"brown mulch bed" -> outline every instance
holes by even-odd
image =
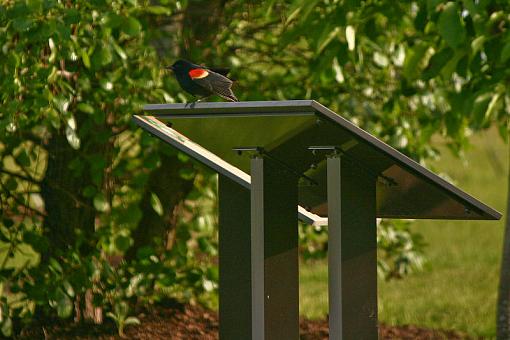
[[[129,326],[125,331],[125,339],[155,340],[166,339],[198,339],[203,340],[218,339],[218,317],[216,313],[194,306],[173,303],[166,306],[159,306],[139,315],[141,326]],[[77,324],[67,322],[57,321],[44,325],[40,323],[24,330],[21,335],[20,339],[69,339],[90,340],[94,339],[107,340],[117,340],[122,339],[117,334],[113,323],[108,320],[103,325]],[[379,339],[469,339],[467,335],[454,331],[433,330],[411,326],[397,327],[380,325],[379,330]],[[309,320],[303,319],[300,323],[300,329],[301,339],[311,340],[328,339],[328,329],[326,320]]]

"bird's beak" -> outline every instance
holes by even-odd
[[[174,67],[172,66],[168,66],[164,68],[170,70],[174,71]]]

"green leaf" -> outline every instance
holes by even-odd
[[[13,20],[13,27],[16,31],[21,32],[23,32],[29,30],[34,24],[33,20],[31,18],[25,17],[20,17]]]
[[[484,123],[488,106],[490,101],[492,97],[492,92],[486,92],[477,96],[473,103],[472,112],[472,117],[473,123],[477,128],[481,127]]]
[[[156,254],[155,250],[151,247],[149,246],[146,246],[139,248],[136,255],[137,257],[137,259],[141,260],[149,258],[151,256]]]
[[[55,271],[59,273],[63,273],[63,269],[56,259],[52,257],[49,261],[49,267],[53,269]]]
[[[77,109],[82,112],[90,114],[92,114],[94,113],[94,109],[90,104],[84,103],[80,103],[77,105]]]
[[[127,251],[131,245],[132,241],[132,240],[130,237],[122,235],[119,235],[115,237],[114,243],[117,250],[123,253]]]
[[[454,48],[458,48],[465,42],[466,38],[466,34],[465,27],[460,16],[459,9],[458,5],[454,2],[449,2],[444,5],[443,10],[439,16],[438,24],[438,28],[439,32],[442,37],[450,47]]]
[[[454,51],[449,47],[445,47],[434,54],[430,59],[427,67],[423,73],[423,79],[427,80],[435,77],[439,74],[441,70],[446,64],[454,55]]]
[[[319,45],[317,49],[317,54],[320,54],[329,44],[335,37],[337,37],[340,31],[340,27],[336,27],[331,31],[330,31],[328,35],[325,38]]]
[[[29,8],[31,12],[38,12],[42,11],[42,0],[27,0],[26,3],[27,3],[27,7]]]
[[[346,39],[348,44],[348,48],[350,51],[354,50],[355,46],[355,30],[353,26],[349,25],[346,28],[345,35],[346,33]]]
[[[171,9],[163,6],[149,6],[144,9],[148,12],[157,15],[161,15],[165,14],[166,15],[170,15],[171,13]]]
[[[441,3],[442,3],[443,0],[427,0],[427,11],[430,15],[431,14],[437,10],[437,6]]]
[[[65,318],[69,317],[72,313],[74,307],[72,302],[68,295],[60,288],[58,288],[56,294],[57,311],[57,315],[61,318]]]
[[[96,193],[97,191],[95,187],[91,185],[89,185],[85,187],[83,191],[83,196],[88,197],[93,197]]]
[[[141,25],[139,21],[133,17],[130,17],[126,18],[124,23],[122,27],[123,32],[130,36],[136,36],[140,34],[141,30]]]
[[[50,123],[55,129],[59,129],[61,125],[61,121],[59,115],[59,113],[52,107],[50,107],[47,111],[47,116]]]
[[[428,45],[424,43],[420,43],[415,46],[407,51],[404,63],[402,72],[405,78],[409,80],[416,79],[420,74],[420,67],[419,67],[423,60],[426,52],[428,48]]]
[[[450,58],[440,71],[443,78],[445,79],[449,79],[457,68],[458,63],[467,53],[467,51],[463,49],[456,49],[454,53],[453,57]]]
[[[73,8],[68,8],[70,9],[67,9],[65,14],[64,21],[66,25],[70,25],[77,24],[79,21],[80,23],[80,17],[81,17],[80,13],[77,9]]]
[[[163,207],[159,198],[155,193],[151,192],[151,205],[154,210],[159,216],[163,216],[164,212]]]
[[[60,113],[65,114],[67,111],[70,103],[68,99],[67,99],[63,96],[55,96],[57,97],[53,97],[53,102]]]
[[[69,281],[65,280],[63,282],[63,286],[68,296],[73,297],[75,296],[75,293],[73,288]]]
[[[471,52],[473,55],[477,53],[483,46],[483,45],[486,40],[486,36],[482,35],[474,39],[471,43]]]
[[[13,177],[9,177],[9,178],[5,184],[5,188],[10,191],[15,191],[18,185],[18,184],[17,180]]]
[[[13,219],[5,217],[2,220],[3,227],[4,225],[6,228],[10,228],[11,227],[15,224]]]
[[[69,126],[66,126],[66,128],[65,132],[67,140],[69,144],[73,149],[77,150],[80,148],[81,142],[76,132],[76,130]]]
[[[490,120],[495,111],[499,100],[501,95],[501,93],[497,92],[492,96],[491,100],[488,105],[485,115],[485,121]]]
[[[13,325],[12,320],[10,317],[6,317],[1,324],[1,330],[2,334],[6,337],[11,337],[13,332]]]
[[[124,301],[120,301],[114,305],[114,312],[118,319],[123,319],[127,316],[129,312],[129,308],[128,304]]]
[[[49,244],[46,238],[38,233],[32,230],[28,230],[30,231],[25,231],[23,234],[23,242],[24,242],[32,247],[36,252],[40,253],[44,253],[48,250],[49,246]]]
[[[113,41],[112,44],[115,50],[121,59],[126,60],[127,60],[127,56],[125,52],[118,44]]]
[[[506,63],[510,58],[510,39],[507,39],[507,40],[504,46],[501,51],[500,58],[501,63]]]
[[[135,317],[130,317],[126,318],[126,319],[124,323],[126,325],[139,325],[140,323],[139,319]]]
[[[24,167],[29,167],[31,163],[30,159],[28,155],[25,150],[23,150],[17,155],[16,160],[18,164]]]
[[[89,56],[86,50],[84,49],[81,50],[81,55],[83,63],[86,68],[90,68],[91,66],[91,64]]]
[[[105,17],[105,21],[104,19],[105,26],[112,28],[115,28],[121,25],[122,25],[122,17],[114,13],[109,12]]]
[[[108,211],[110,209],[110,205],[109,204],[106,200],[106,198],[103,193],[99,192],[101,193],[96,194],[93,200],[94,207],[99,211],[102,212]]]
[[[92,53],[91,62],[92,66],[96,69],[98,69],[103,66],[105,66],[112,62],[113,58],[109,47],[103,46],[102,47],[96,48],[93,54]]]
[[[335,80],[340,84],[345,82],[345,78],[343,74],[341,66],[340,66],[337,58],[335,57],[333,60],[333,65],[332,65],[335,75]]]

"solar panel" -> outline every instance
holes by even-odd
[[[178,133],[189,143],[199,145],[194,154],[197,159],[209,159],[205,164],[220,172],[230,168],[237,168],[232,174],[249,182],[251,152],[261,152],[300,176],[299,191],[300,217],[323,225],[327,216],[327,187],[326,156],[332,152],[340,152],[345,159],[356,165],[360,172],[377,178],[376,195],[376,216],[380,218],[490,220],[500,219],[501,214],[448,182],[408,157],[312,99],[285,101],[224,102],[181,104],[154,104],[145,106],[144,111],[154,117],[135,116],[135,121],[152,133],[166,125],[172,126],[167,132]],[[312,214],[304,216],[305,210]]]

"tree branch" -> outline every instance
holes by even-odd
[[[24,202],[10,192],[5,186],[1,180],[0,181],[0,186],[4,189],[4,193],[6,194],[8,198],[12,198],[17,204],[33,212],[42,217],[46,217],[47,216],[45,212],[42,212],[32,207],[28,204]]]
[[[37,184],[41,184],[39,183],[41,182],[32,177],[25,171],[26,176],[15,172],[13,172],[4,168],[2,169],[0,169],[0,173],[3,173],[11,176],[16,177],[23,180]]]

